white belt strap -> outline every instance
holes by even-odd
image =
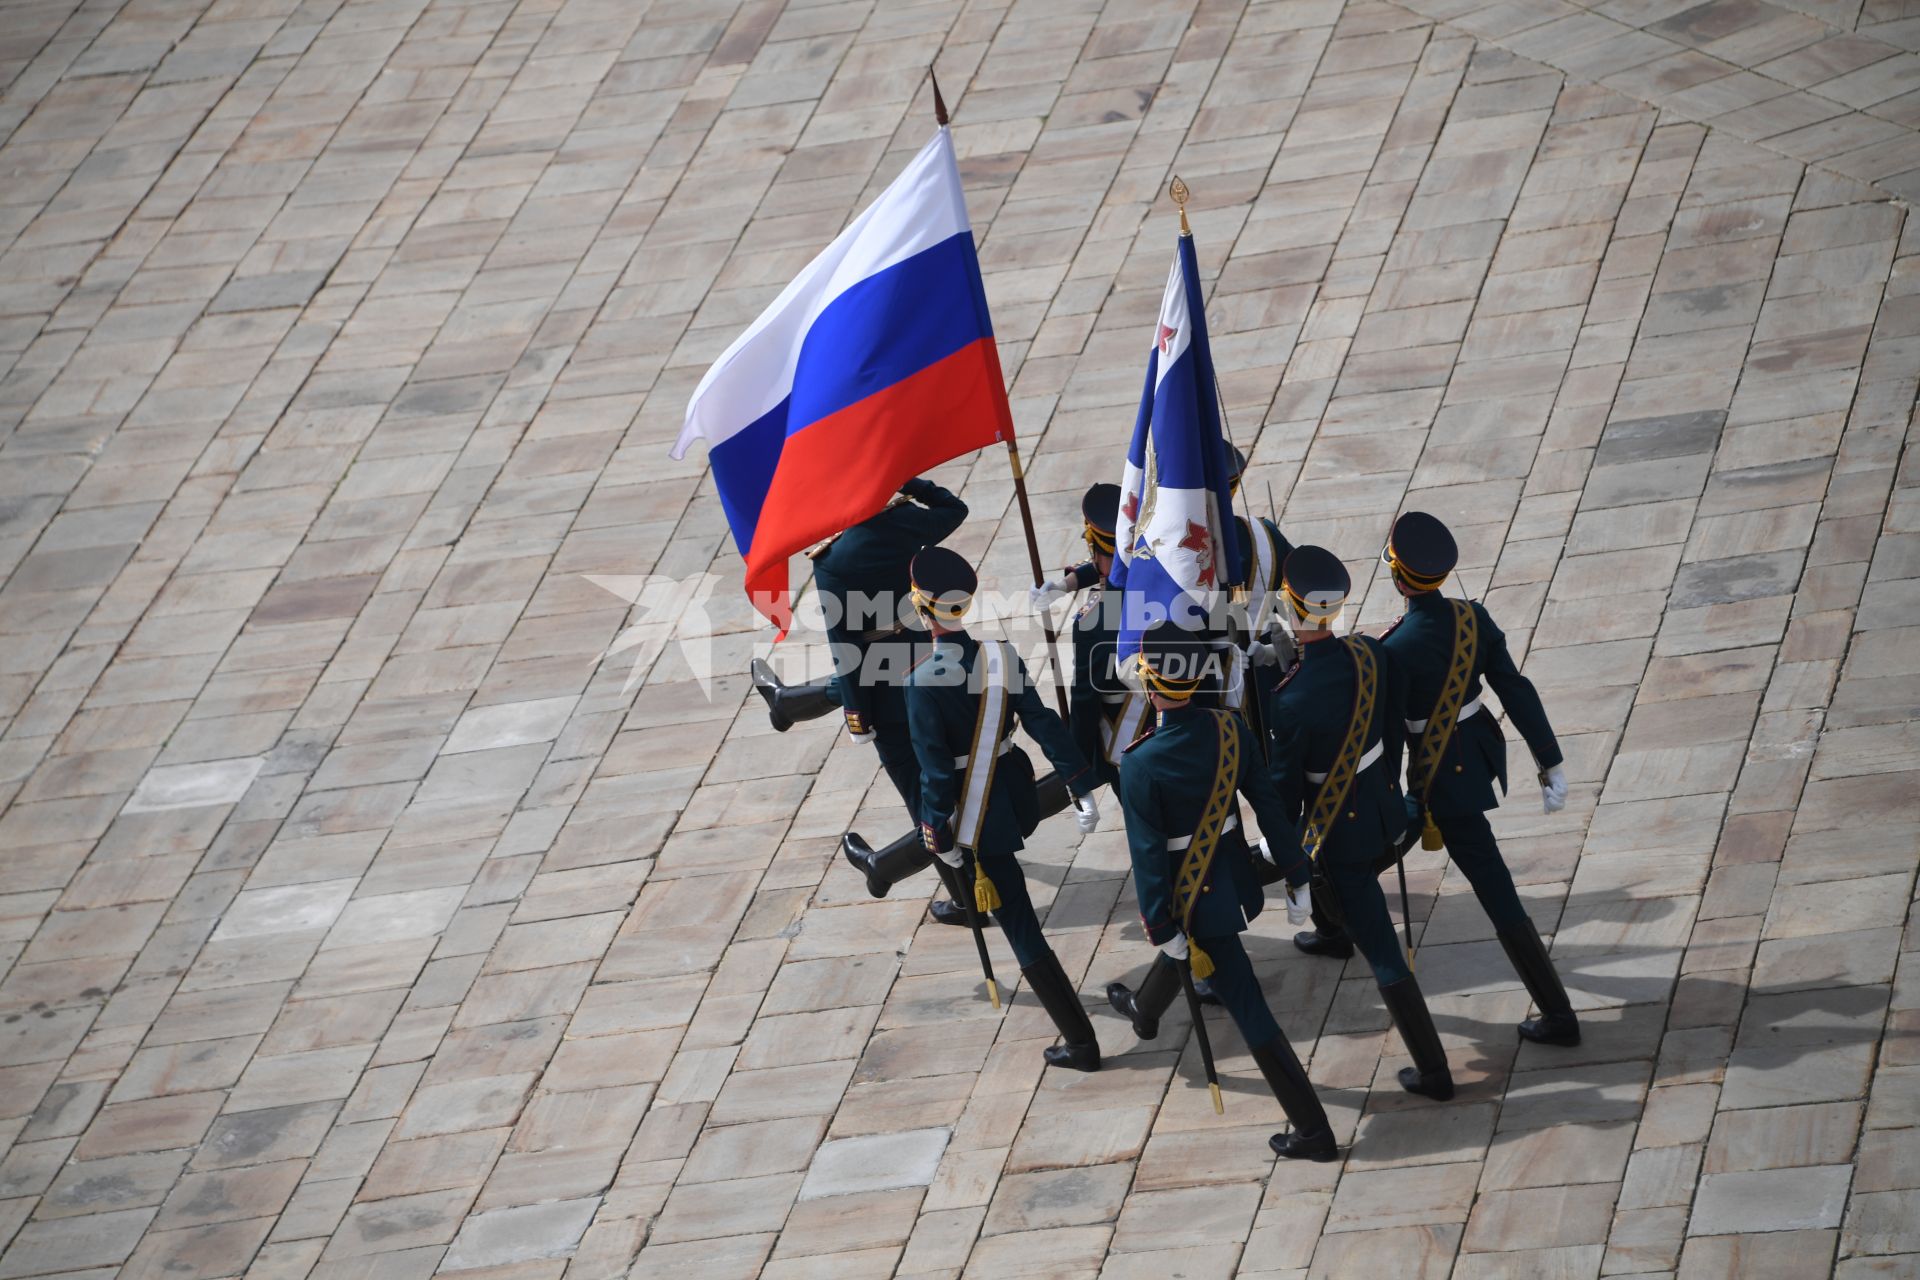
[[[1356,776],[1379,760],[1383,753],[1383,742],[1377,741],[1365,751],[1355,768]],[[1329,775],[1325,772],[1309,772],[1304,775],[1308,781],[1315,784],[1323,783]]]
[[[1122,704],[1117,716],[1110,722],[1102,718],[1100,726],[1101,745],[1108,761],[1117,766],[1126,751],[1139,736],[1149,709],[1148,699],[1141,693],[1122,694]]]
[[[1188,835],[1168,839],[1166,846],[1169,852],[1178,853],[1186,850],[1192,845],[1193,835]],[[1222,834],[1237,829],[1239,825],[1239,819],[1237,814],[1228,816],[1220,828]]]
[[[1257,634],[1267,623],[1267,611],[1274,582],[1278,548],[1267,525],[1256,517],[1249,516],[1254,563],[1248,599],[1248,614],[1250,630]]]
[[[991,760],[979,760],[977,767],[968,759],[980,752],[984,743],[998,738],[1007,722],[1009,668],[1014,660],[1005,642],[989,641],[980,645],[977,659],[985,667],[973,747],[968,757],[957,757],[956,767],[966,768],[954,824],[956,843],[967,848],[977,847],[986,812],[994,769]],[[1003,738],[992,754],[996,758],[1006,744]]]
[[[1004,755],[1015,746],[1014,736],[1010,735],[998,743],[994,753],[996,757]],[[971,755],[959,755],[954,758],[955,767],[959,769],[967,768],[971,759]]]
[[[1477,695],[1473,700],[1461,707],[1456,717],[1456,726],[1483,709],[1482,695]],[[1408,733],[1419,733],[1424,731],[1428,722],[1427,718],[1418,720],[1406,720],[1405,725]]]
[[[1215,646],[1223,657],[1223,688],[1221,696],[1222,705],[1231,710],[1241,710],[1245,700],[1246,682],[1244,673],[1247,662],[1246,653],[1230,643],[1221,642]]]

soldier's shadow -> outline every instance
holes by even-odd
[[[1647,1090],[1669,1084],[1720,1081],[1724,1103],[1752,1106],[1865,1097],[1891,994],[1890,982],[1860,983],[1831,970],[1776,983],[1752,983],[1750,968],[1682,974],[1693,900],[1584,894],[1567,899],[1552,957],[1583,1024],[1583,1043],[1570,1049],[1521,1043],[1512,1024],[1527,1011],[1526,995],[1495,939],[1464,938],[1423,951],[1418,973],[1460,1087],[1453,1102],[1433,1103],[1399,1091],[1392,1071],[1408,1060],[1397,1033],[1387,1031],[1371,1082],[1323,1083],[1328,1037],[1374,1037],[1391,1025],[1363,958],[1343,962],[1300,954],[1288,940],[1252,932],[1242,935],[1277,1017],[1296,1040],[1324,1104],[1361,1117],[1358,1143],[1366,1143],[1367,1116],[1499,1103],[1508,1112],[1487,1123],[1517,1130],[1570,1121],[1639,1118]],[[1180,1048],[1178,1073],[1188,1087],[1205,1088],[1201,1062],[1184,1009],[1178,1001],[1154,1048]],[[1395,1159],[1459,1148],[1457,1125],[1403,1125],[1393,1137]],[[1245,1050],[1224,1010],[1207,1008],[1207,1026],[1219,1057],[1240,1057]],[[1686,909],[1668,945],[1629,942],[1610,936],[1617,930],[1659,931],[1658,921]],[[1223,1092],[1260,1096],[1268,1092],[1259,1074],[1237,1068],[1220,1076]],[[1435,963],[1435,953],[1450,949],[1459,964]],[[1512,1016],[1477,1017],[1474,1005]]]

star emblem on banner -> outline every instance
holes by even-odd
[[[1166,354],[1170,347],[1171,339],[1176,335],[1177,330],[1162,323],[1158,327],[1156,345],[1162,354]]]
[[[1197,584],[1210,588],[1215,584],[1216,578],[1209,531],[1207,527],[1196,522],[1187,521],[1187,534],[1179,542],[1177,547],[1195,552],[1199,565],[1199,572],[1196,577]]]

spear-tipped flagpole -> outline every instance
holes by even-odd
[[[996,1009],[1002,1005],[984,934],[983,926],[972,889],[959,874],[936,859],[936,869],[950,896],[962,909],[968,927],[973,936],[979,961],[990,999]],[[943,129],[949,125],[949,114],[934,71],[930,65],[929,76],[934,99],[934,111],[937,125]]]
[[[1250,663],[1242,667],[1242,713],[1252,728],[1263,760],[1267,757],[1269,750],[1268,735],[1264,724],[1265,712]],[[1191,238],[1191,230],[1185,207],[1191,191],[1177,174],[1171,181],[1169,193],[1179,209],[1181,236]],[[1213,372],[1213,382],[1224,440],[1230,451],[1235,447],[1223,391],[1216,368]],[[1258,535],[1250,496],[1244,490],[1246,476],[1239,477],[1240,501],[1244,505],[1250,538]],[[1250,593],[1248,588],[1237,586],[1230,591],[1236,602],[1244,601]],[[1234,514],[1231,509],[1225,514],[1230,526],[1222,531],[1223,537],[1232,537],[1231,522]],[[1247,640],[1255,639],[1252,624],[1257,620],[1249,618]],[[1253,562],[1243,567],[1251,584]]]
[[[1201,1052],[1203,1069],[1215,1114],[1225,1114],[1215,1060],[1200,1001],[1194,986],[1190,960],[1180,962],[1180,973],[1184,995],[1190,1012],[1193,1030]],[[1192,236],[1185,206],[1191,194],[1184,181],[1175,175],[1170,185],[1169,193],[1179,210],[1180,234],[1185,237]],[[1224,429],[1224,404],[1222,407]]]
[[[1042,586],[1045,581],[1024,473],[1024,469],[1016,440],[1010,434],[1005,440],[1035,588]],[[1049,664],[1053,673],[1056,705],[1063,720],[1069,716],[1065,684],[1057,649],[1057,634],[1048,615],[1042,613],[1041,624],[1047,647]],[[929,75],[934,98],[934,110],[937,124],[943,128],[949,125],[950,117],[934,71],[930,66]]]
[[[1021,459],[1016,441],[1009,435],[1006,442],[1017,502],[1021,518],[1035,587],[1042,587],[1045,582]],[[1069,717],[1065,686],[1057,651],[1057,635],[1049,616],[1044,611],[1040,614],[1043,633],[1047,644],[1049,664],[1053,673],[1057,708],[1063,720]]]

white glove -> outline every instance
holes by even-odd
[[[943,863],[952,869],[959,870],[964,866],[964,851],[957,845],[945,851],[936,852],[936,856]]]
[[[1166,942],[1159,945],[1159,950],[1170,957],[1178,961],[1186,961],[1189,956],[1189,945],[1188,940],[1184,932],[1179,932]]]
[[[1563,766],[1555,765],[1544,771],[1541,777],[1542,783],[1543,809],[1546,814],[1554,814],[1564,809],[1568,796],[1568,784]]]
[[[1083,835],[1091,834],[1097,830],[1101,816],[1093,793],[1074,799],[1075,819],[1079,832]]]
[[[1073,591],[1077,584],[1075,578],[1063,577],[1028,588],[1028,602],[1030,612],[1042,612],[1059,599]]]
[[[1248,645],[1246,652],[1250,666],[1263,667],[1279,665],[1283,659],[1276,646],[1265,642],[1255,641]]]
[[[1310,883],[1302,883],[1298,888],[1289,886],[1286,893],[1286,911],[1288,923],[1295,926],[1305,925],[1310,922],[1312,909]]]
[[[849,739],[852,743],[859,744],[873,743],[876,739],[875,731],[869,730],[864,732],[855,732],[849,731]]]

